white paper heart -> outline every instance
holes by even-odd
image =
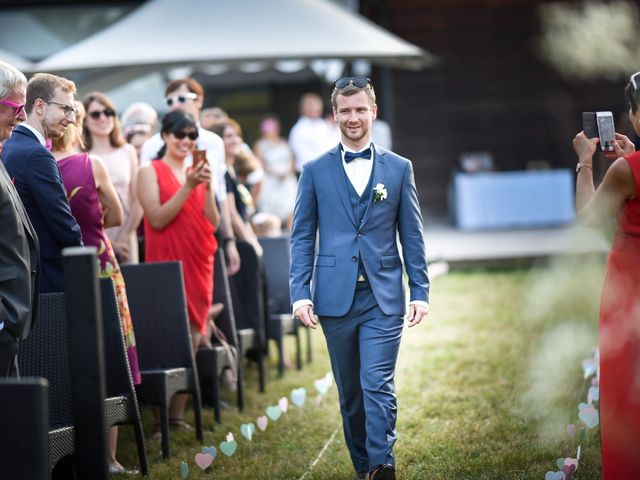
[[[280,409],[283,413],[286,413],[288,409],[288,399],[287,397],[283,397],[279,400],[278,405]]]
[[[266,416],[262,416],[258,417],[256,422],[257,426],[261,431],[265,431],[267,427],[268,423],[268,420]]]

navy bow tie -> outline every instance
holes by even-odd
[[[360,152],[353,152],[345,151],[344,158],[345,162],[348,163],[357,158],[361,158],[369,160],[371,159],[371,148],[368,148]]]

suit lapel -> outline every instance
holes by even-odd
[[[386,162],[385,153],[377,148],[374,143],[373,147],[375,152],[374,159],[375,165],[373,169],[373,178],[371,183],[372,189],[379,183],[384,184],[387,163]],[[368,220],[372,210],[375,197],[374,193],[372,191],[370,197],[362,222],[361,226],[364,226]]]
[[[356,219],[349,198],[349,194],[345,180],[345,174],[342,162],[339,145],[329,152],[332,157],[330,160],[331,176],[337,191],[338,196],[348,214],[349,218],[353,225],[357,228]]]

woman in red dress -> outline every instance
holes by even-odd
[[[617,227],[608,259],[601,300],[599,328],[600,372],[600,420],[602,455],[602,479],[607,480],[636,480],[640,477],[640,247],[640,152],[635,152],[635,147],[625,135],[616,134],[614,145],[616,159],[609,168],[598,188],[594,188],[592,169],[592,158],[599,142],[598,138],[587,138],[583,131],[574,138],[574,148],[578,156],[576,192],[576,206],[581,223],[596,226],[605,226],[616,217]],[[630,110],[629,118],[636,132],[640,135],[640,72],[633,74],[625,91]]]
[[[193,168],[186,169],[185,162],[196,146],[198,131],[195,118],[179,109],[166,114],[162,122],[161,135],[166,145],[158,152],[158,158],[138,171],[138,196],[144,212],[145,242],[145,262],[170,261],[180,261],[182,265],[193,346],[197,349],[206,330],[207,317],[212,304],[213,288],[213,262],[217,244],[214,234],[220,218],[215,199],[215,194],[208,162],[203,161]],[[174,426],[186,426],[182,420],[186,395],[177,395],[171,404],[170,419]]]

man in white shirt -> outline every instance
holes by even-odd
[[[292,128],[289,137],[289,144],[294,154],[296,163],[296,172],[300,173],[304,164],[318,157],[336,144],[339,139],[338,131],[323,118],[323,102],[320,96],[314,93],[306,93],[301,97],[300,104],[300,118]]]
[[[222,242],[225,248],[227,263],[227,273],[232,276],[240,269],[240,258],[235,243],[235,239],[231,225],[229,207],[226,200],[227,196],[225,176],[226,170],[224,145],[221,138],[214,133],[199,126],[196,148],[200,150],[205,150],[212,176],[218,179],[216,186],[216,194],[221,216],[220,226]],[[201,84],[193,78],[186,77],[174,80],[167,84],[165,91],[165,99],[170,110],[180,109],[191,115],[199,122],[204,100],[204,90]],[[140,166],[144,166],[157,157],[157,153],[164,144],[159,132],[143,143],[140,155]],[[185,167],[191,166],[193,161],[191,154],[186,160]]]

